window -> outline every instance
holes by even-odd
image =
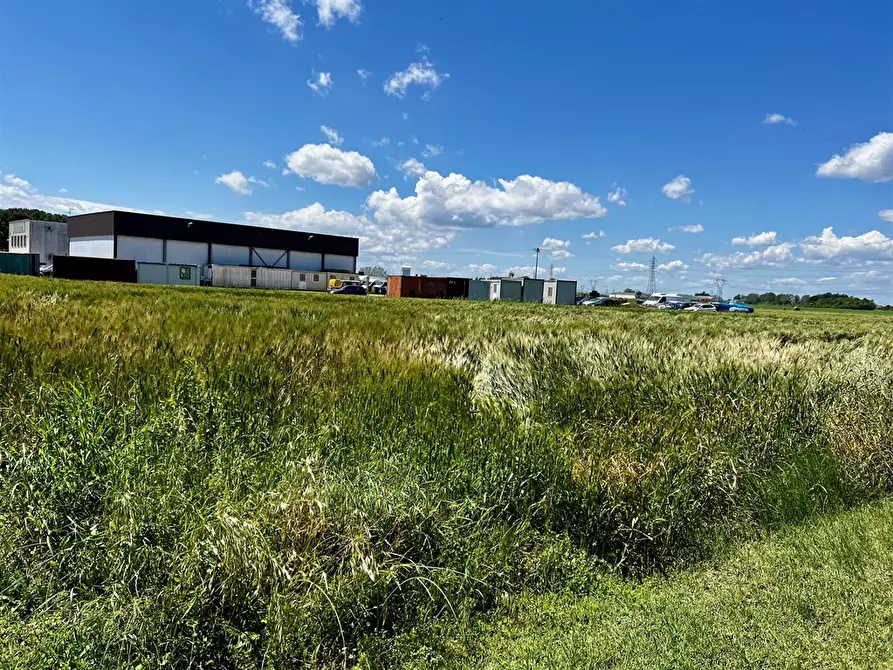
[[[299,277],[299,281],[301,282],[305,282],[306,280],[306,275],[304,274],[300,274]]]
[[[553,293],[553,287],[550,286],[548,289],[548,297],[552,297]]]
[[[189,281],[191,280],[192,268],[187,266],[181,266],[179,269],[179,274],[180,280]]]
[[[319,282],[319,276],[318,274],[314,274],[313,277],[313,281],[315,282]]]

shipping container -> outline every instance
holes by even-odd
[[[507,278],[499,280],[498,298],[497,299],[501,301],[521,301],[523,291],[522,280]]]
[[[569,280],[558,280],[552,279],[545,282],[545,290],[543,300],[544,304],[563,305],[575,305],[577,286],[577,282]]]
[[[483,280],[469,280],[468,297],[469,300],[481,300],[485,301],[490,299],[491,282]]]
[[[55,256],[53,273],[56,278],[83,280],[106,281],[113,281],[131,283],[136,283],[138,279],[137,272],[137,263],[131,260],[74,256]]]
[[[411,276],[393,275],[388,278],[388,297],[405,297],[447,299],[467,298],[469,280],[464,278],[443,277]]]
[[[527,278],[521,279],[522,285],[522,301],[526,302],[543,303],[543,298],[544,280]]]
[[[137,283],[164,285],[199,285],[201,274],[201,268],[196,265],[183,265],[147,263],[137,263]]]
[[[0,273],[22,275],[36,276],[39,274],[40,260],[40,255],[36,253],[20,253],[0,252]]]

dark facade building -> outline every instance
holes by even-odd
[[[68,217],[69,252],[70,256],[132,260],[136,262],[193,265],[229,265],[300,270],[311,272],[355,272],[359,246],[359,239],[316,233],[117,211]]]

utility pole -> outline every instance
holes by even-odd
[[[656,293],[656,256],[652,256],[649,266],[650,273],[648,285],[646,289],[646,293],[649,297],[655,293]]]
[[[540,247],[536,247],[534,250],[536,253],[536,261],[534,279],[536,279],[538,274],[538,262],[539,256],[542,250]]]
[[[551,279],[549,280],[554,279],[554,264],[550,264],[549,273],[549,277]]]
[[[721,302],[723,298],[723,289],[727,281],[725,278],[715,278],[714,283],[717,290],[717,296]]]

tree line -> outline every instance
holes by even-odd
[[[68,218],[64,215],[50,213],[36,209],[11,208],[7,209],[0,209],[0,251],[8,251],[9,223],[12,221],[27,219],[58,222],[66,222]]]
[[[735,300],[749,305],[769,305],[808,308],[826,308],[864,310],[877,310],[877,304],[872,300],[839,293],[826,293],[814,295],[779,294],[769,292],[761,294],[753,293],[744,295],[740,294],[735,296]]]

